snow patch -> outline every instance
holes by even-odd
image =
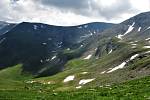
[[[138,56],[140,55],[138,54],[133,55],[130,59],[130,61],[133,60]]]
[[[59,42],[58,44],[57,42],[57,45],[59,48],[62,47],[63,42]]]
[[[144,40],[146,40],[146,41],[150,40],[150,38],[148,38]]]
[[[122,39],[122,37],[131,32],[134,28],[133,25],[134,27],[135,23],[134,21],[131,26],[130,24],[128,29],[123,35],[121,34],[117,36],[116,37],[120,39]]]
[[[91,37],[93,34],[94,33],[90,33]]]
[[[144,53],[146,54],[150,53],[150,51],[148,51],[146,52]]]
[[[133,48],[133,49],[137,47],[135,46],[130,47]]]
[[[53,60],[57,57],[55,56],[54,56],[50,59]]]
[[[87,28],[88,26],[89,25],[84,25],[84,28]]]
[[[64,43],[62,42],[58,43],[60,44]]]
[[[89,55],[83,59],[87,60],[85,59],[89,59],[93,56],[91,54]]]
[[[128,63],[124,62],[122,63],[116,67],[107,72],[108,73],[110,73],[119,69],[125,68],[123,67]]]
[[[3,41],[7,38],[3,38],[0,40],[0,44],[4,42]]]
[[[111,54],[113,50],[111,49],[108,54]]]
[[[51,84],[50,80],[48,83],[47,81],[47,84]]]
[[[79,37],[81,38],[85,38],[89,37],[93,35],[91,32],[90,34],[86,34],[86,35]]]
[[[70,49],[71,48],[67,48],[68,52]]]
[[[136,43],[139,41],[134,41]]]
[[[132,22],[134,23],[130,26],[129,26],[128,30],[123,34],[125,35],[131,32],[134,28],[133,26],[135,25],[135,22]]]
[[[146,30],[150,29],[150,26],[146,29]]]
[[[141,31],[141,27],[139,27],[138,30],[139,33]]]
[[[130,45],[136,46],[138,44],[132,44]]]
[[[84,74],[82,75],[89,73],[87,72],[83,72],[80,74]]]
[[[43,63],[43,60],[41,58],[40,62]]]
[[[124,68],[127,63],[128,62],[135,59],[138,55],[139,57],[139,54],[134,54],[136,55],[131,56],[129,60],[125,61],[119,65],[113,68],[109,71],[106,73],[110,73],[119,69],[120,69]]]
[[[37,30],[38,25],[37,27],[37,25],[33,25],[35,31],[36,30]]]
[[[66,82],[73,81],[75,77],[76,76],[72,75],[67,77],[66,77],[63,82]]]
[[[35,83],[37,81],[28,81],[25,83]]]
[[[88,83],[96,79],[94,78],[92,79],[83,79],[79,81],[79,85],[83,85]]]
[[[150,46],[145,46],[142,48],[150,48]]]
[[[139,41],[132,41],[128,43],[131,44],[131,45],[138,42]]]
[[[133,42],[128,42],[131,44],[135,43],[132,41]]]
[[[81,29],[82,29],[82,26],[80,26],[76,28]]]
[[[42,43],[43,45],[47,45],[47,43]]]
[[[116,36],[118,39],[122,39],[123,34],[122,36],[121,34]]]
[[[83,47],[83,45],[80,45],[80,47]]]
[[[83,86],[77,86],[76,89],[79,89]]]
[[[103,74],[107,71],[103,71],[103,72],[100,73]]]
[[[95,50],[96,52],[98,48],[95,48]]]
[[[49,62],[50,60],[51,59],[46,59],[46,62]]]

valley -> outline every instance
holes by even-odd
[[[0,23],[0,92],[0,99],[5,100],[9,99],[20,100],[20,99],[35,100],[101,100],[99,99],[106,100],[149,100],[150,98],[150,27],[150,12],[146,12],[137,15],[118,24],[99,22],[89,23],[81,25],[68,27],[62,26],[56,26],[39,23],[24,22],[17,24]]]

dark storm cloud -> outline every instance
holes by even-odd
[[[118,17],[122,14],[128,12],[128,13],[130,12],[132,13],[136,11],[132,6],[129,1],[130,0],[118,0],[117,2],[113,3],[112,4],[108,6],[104,6],[101,1],[103,0],[96,0],[98,1],[92,0],[38,0],[41,4],[46,5],[50,7],[55,7],[63,11],[69,11],[80,15],[89,16],[101,16],[107,19],[113,19],[114,17]],[[108,4],[109,2],[109,0],[108,0]]]

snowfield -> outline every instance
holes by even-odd
[[[107,72],[108,73],[110,73],[119,69],[125,68],[124,67],[127,63],[128,62],[124,62],[122,63],[116,67]]]
[[[138,56],[140,55],[138,54],[133,55],[130,59],[130,61],[133,60]]]
[[[130,26],[129,27],[127,31],[125,32],[123,36],[131,32],[134,28],[133,25],[134,27],[135,23],[134,21],[133,24]]]
[[[79,89],[83,86],[77,86],[76,89]]]
[[[94,78],[92,79],[84,79],[80,80],[79,85],[83,85],[88,83],[96,79]]]
[[[113,50],[111,49],[108,54],[111,54]]]
[[[56,58],[56,56],[54,56],[50,59],[52,60]]]
[[[107,71],[103,71],[103,72],[100,73],[103,74]]]
[[[76,76],[72,75],[67,77],[66,77],[63,82],[66,82],[73,81],[75,77]]]
[[[139,27],[138,32],[142,31],[141,30],[141,27]]]
[[[117,36],[116,37],[120,39],[122,39],[122,37],[131,32],[134,28],[133,25],[134,27],[135,23],[134,21],[131,26],[130,24],[128,29],[123,35],[121,34]]]
[[[142,48],[150,48],[150,46],[145,46]]]
[[[134,60],[135,58],[139,56],[139,54],[134,54],[136,55],[131,56],[129,60],[123,62],[119,65],[115,67],[106,73],[110,73],[119,69],[120,69],[124,68],[126,64],[130,61]]]
[[[89,73],[87,72],[83,72],[80,74],[84,74],[82,75]]]
[[[93,56],[91,54],[89,55],[88,56],[84,58],[86,60],[91,58]]]
[[[146,40],[146,41],[150,40],[150,38],[148,38],[144,40]]]

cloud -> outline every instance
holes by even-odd
[[[87,6],[89,1],[92,1],[90,0],[37,0],[39,1],[45,5],[49,5],[61,8],[68,8],[66,9],[71,8],[75,9],[82,8],[86,8]]]
[[[2,20],[12,22],[20,22],[25,21],[38,22],[56,25],[75,25],[90,22],[96,21],[101,22],[101,21],[112,22],[120,22],[140,12],[150,9],[149,5],[145,6],[141,5],[140,6],[141,2],[133,0],[0,0],[0,8],[1,6],[0,13],[0,20]],[[145,0],[141,1],[146,3],[143,3],[146,4],[150,0]]]
[[[103,17],[107,19],[113,19],[114,17],[118,17],[122,14],[127,12],[131,12],[131,13],[136,11],[136,9],[132,8],[132,6],[130,2],[130,0],[110,0],[106,2],[106,0],[38,0],[41,4],[51,7],[55,7],[59,9],[64,12],[64,11],[69,12],[73,12],[80,15],[86,16]]]

